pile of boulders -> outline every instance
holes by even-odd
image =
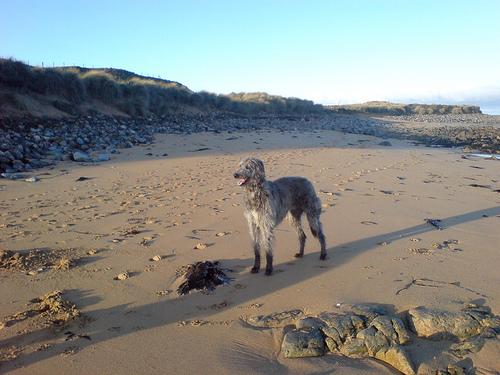
[[[356,115],[320,114],[297,116],[269,114],[258,116],[244,116],[218,112],[194,115],[178,114],[160,117],[135,118],[113,117],[99,115],[59,119],[35,118],[0,118],[0,173],[4,173],[3,177],[16,178],[16,173],[46,166],[61,160],[72,160],[78,162],[97,162],[106,161],[121,148],[129,148],[135,145],[152,143],[155,133],[188,134],[200,132],[247,131],[262,129],[272,129],[280,131],[299,131],[332,130],[387,138],[412,139],[427,145],[463,146],[494,153],[500,153],[500,122],[495,126],[477,125],[478,115],[461,115],[465,116],[476,116],[470,121],[476,125],[451,126],[445,125],[436,127],[410,126]]]
[[[418,122],[420,118],[426,116],[419,116],[413,119],[413,122],[396,122],[400,119],[402,120],[408,116],[394,116],[391,122],[369,119],[346,115],[340,116],[330,124],[332,129],[349,133],[362,134],[385,138],[412,140],[427,146],[460,147],[493,154],[500,153],[500,116],[474,115],[469,115],[460,115],[460,122],[449,124],[448,119],[455,115],[426,115],[432,117],[432,121],[436,121],[440,124],[431,126],[427,124],[430,120]],[[466,117],[470,116],[470,122],[465,121]]]
[[[397,116],[397,120],[416,122],[435,123],[460,124],[470,124],[493,125],[498,124],[500,120],[499,120],[498,116],[482,114],[478,113],[472,114],[430,114],[420,115],[416,114],[412,115],[403,115]]]

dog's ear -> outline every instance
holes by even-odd
[[[265,173],[264,164],[260,159],[256,159],[256,162],[259,168],[262,172],[262,175],[265,176]]]

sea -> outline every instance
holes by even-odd
[[[481,107],[481,110],[483,114],[494,115],[500,115],[500,107]]]

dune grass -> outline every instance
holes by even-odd
[[[327,108],[335,112],[342,113],[364,113],[373,114],[396,115],[407,115],[444,114],[464,114],[481,113],[480,106],[464,105],[451,105],[429,104],[408,104],[394,103],[383,101],[373,101],[359,104],[340,105],[328,106]]]
[[[207,92],[194,92],[178,82],[143,76],[124,70],[107,68],[93,69],[78,67],[60,67],[52,68],[34,67],[12,59],[0,59],[0,87],[3,91],[3,95],[11,94],[8,99],[15,102],[15,93],[43,96],[53,98],[51,104],[59,110],[72,114],[78,114],[83,104],[92,104],[92,101],[99,101],[130,116],[166,115],[185,110],[206,112],[215,111],[222,111],[248,115],[261,113],[294,114],[316,113],[325,109],[320,105],[315,105],[312,101],[269,95],[265,93],[234,93],[227,95],[220,95]],[[22,108],[22,104],[17,102],[17,107]]]

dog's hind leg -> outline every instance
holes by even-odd
[[[326,239],[323,232],[321,223],[319,219],[319,214],[315,213],[307,213],[307,217],[312,235],[317,238],[319,242],[321,247],[320,258],[321,260],[325,260],[327,255],[326,250]]]
[[[305,244],[306,240],[306,235],[303,230],[301,223],[301,221],[302,211],[298,210],[292,210],[289,214],[289,218],[290,222],[294,227],[296,230],[298,235],[299,245],[299,252],[295,254],[295,257],[303,257]]]

